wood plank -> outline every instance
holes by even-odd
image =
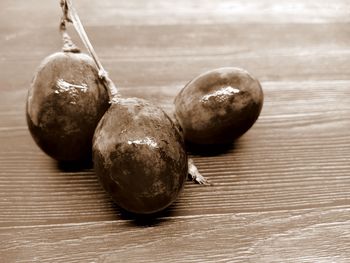
[[[99,1],[81,0],[79,1],[73,1],[82,17],[84,24],[88,25],[92,24],[113,25],[126,25],[130,24],[137,25],[182,24],[245,23],[259,23],[268,21],[274,23],[301,23],[306,22],[319,23],[346,22],[350,22],[350,3],[346,0],[327,0],[322,2],[311,0],[294,0],[293,2],[286,0],[275,1],[271,0],[249,1],[250,2],[225,0],[218,1],[202,0],[179,0],[175,2],[168,1],[154,0],[145,1],[141,0],[125,1]],[[55,1],[33,0],[29,2],[24,0],[18,0],[14,2],[10,0],[2,0],[0,4],[0,24],[16,25],[17,21],[12,17],[20,17],[25,21],[24,26],[33,28],[45,20],[45,24],[56,25],[59,14],[59,0]],[[39,16],[32,14],[41,14]]]
[[[128,220],[71,224],[62,224],[21,227],[0,227],[0,253],[4,262],[141,262],[333,262],[344,263],[350,260],[349,244],[350,240],[350,206],[340,208],[326,209],[308,209],[296,211],[289,211],[229,214],[159,218],[157,221],[139,222]]]
[[[343,23],[322,25],[306,24],[295,25],[263,24],[224,25],[184,25],[178,26],[170,25],[149,27],[145,26],[96,26],[87,28],[93,43],[103,63],[113,79],[120,86],[125,88],[161,85],[169,90],[175,85],[183,86],[191,79],[201,73],[217,67],[232,66],[245,68],[262,81],[293,80],[347,80],[350,70],[348,66],[350,39],[346,36],[350,34],[349,24]],[[17,26],[5,34],[8,35],[15,34],[14,38],[0,40],[2,58],[0,62],[0,76],[3,80],[1,84],[1,91],[12,90],[27,90],[36,69],[41,61],[48,55],[61,49],[61,42],[60,37],[55,27],[43,27],[37,32],[27,29],[21,33],[15,33],[20,30]]]

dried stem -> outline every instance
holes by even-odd
[[[205,185],[212,185],[206,178],[201,175],[194,163],[192,159],[190,157],[188,160],[188,175],[189,179],[198,184]]]
[[[81,39],[94,61],[99,72],[99,75],[106,87],[109,94],[110,100],[111,103],[117,100],[119,96],[118,90],[113,82],[109,77],[107,71],[103,67],[91,43],[81,22],[77,12],[74,7],[71,0],[61,0],[61,4],[63,8],[63,12],[65,17],[65,21],[71,22]]]
[[[62,35],[63,45],[62,49],[64,53],[65,52],[69,52],[78,53],[80,52],[80,50],[73,42],[71,38],[67,32],[66,27],[66,22],[71,22],[69,18],[68,17],[68,12],[66,4],[63,0],[61,0],[61,5],[63,13],[62,16],[60,24],[60,31]]]

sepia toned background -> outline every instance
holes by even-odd
[[[61,39],[58,29],[61,12],[58,1],[32,0],[1,0],[0,5],[0,262],[341,262],[350,262],[350,2],[345,0],[322,1],[312,0],[255,0],[247,1],[181,0],[177,1],[145,0],[79,0],[73,1],[99,57],[124,96],[134,96],[148,99],[162,107],[171,114],[174,108],[173,99],[185,84],[200,73],[217,67],[232,66],[245,68],[260,80],[265,94],[264,106],[258,122],[228,150],[204,155],[191,154],[201,173],[212,182],[213,186],[201,186],[188,182],[179,200],[155,220],[142,221],[122,214],[101,188],[92,169],[76,170],[63,168],[39,150],[30,136],[25,120],[25,103],[27,91],[36,68],[44,57],[61,49]],[[69,31],[79,46],[83,47],[71,26]]]

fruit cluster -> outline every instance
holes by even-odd
[[[77,14],[70,0],[60,0],[63,12],[60,26],[64,44],[63,50],[47,57],[38,68],[28,93],[26,111],[27,121],[30,133],[39,147],[50,156],[58,161],[77,162],[92,159],[95,171],[103,187],[121,208],[137,214],[151,214],[162,210],[175,201],[184,186],[189,172],[198,183],[207,183],[187,155],[185,146],[187,142],[195,144],[225,144],[230,143],[249,129],[259,116],[263,101],[263,94],[259,82],[246,71],[236,68],[224,68],[212,70],[197,77],[187,84],[175,98],[175,122],[162,109],[142,99],[122,97],[102,66],[88,38]],[[72,41],[66,31],[66,22],[71,22],[87,48],[91,56],[82,53]]]

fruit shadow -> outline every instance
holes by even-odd
[[[57,167],[60,171],[65,172],[78,172],[90,169],[93,169],[93,164],[92,160],[83,160],[85,161],[75,162],[69,162],[61,161],[57,162]]]
[[[137,214],[129,212],[121,208],[114,204],[115,208],[119,215],[122,220],[128,221],[131,226],[142,227],[152,227],[157,226],[169,220],[174,214],[174,209],[173,205],[159,212],[154,213],[150,214]]]
[[[206,157],[216,156],[228,153],[232,151],[236,148],[236,144],[235,143],[225,144],[218,144],[212,145],[208,144],[208,145],[203,144],[203,145],[188,143],[186,143],[186,148],[187,152],[191,155],[194,155]]]

